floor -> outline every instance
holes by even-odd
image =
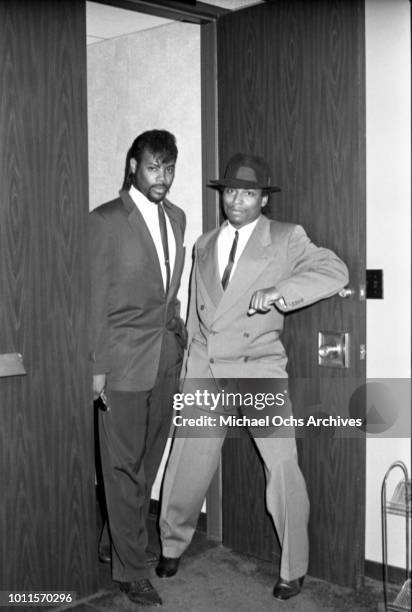
[[[178,573],[175,577],[167,579],[158,579],[153,568],[151,581],[163,599],[163,605],[160,609],[164,612],[247,612],[253,611],[266,612],[364,612],[369,611],[384,612],[381,583],[367,579],[364,587],[358,591],[336,586],[314,578],[306,577],[302,592],[296,597],[286,602],[279,602],[273,598],[272,591],[276,576],[272,564],[237,553],[207,540],[204,533],[197,532],[191,545],[183,559]],[[109,566],[99,563],[99,589],[95,594],[64,609],[79,612],[133,612],[140,608],[131,603],[111,580]],[[150,522],[150,549],[158,553],[158,544],[154,517]]]

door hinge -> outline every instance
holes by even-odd
[[[364,344],[360,344],[360,360],[365,360],[366,358],[366,345]]]

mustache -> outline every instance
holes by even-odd
[[[160,184],[155,184],[150,186],[147,191],[146,196],[149,200],[156,203],[162,200],[167,195],[169,191],[169,187],[163,184],[158,183]],[[157,190],[161,190],[160,194]]]
[[[151,186],[150,189],[155,189],[162,188],[167,190],[168,189],[167,185],[163,184],[155,184]]]

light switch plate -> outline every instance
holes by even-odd
[[[367,299],[383,299],[383,269],[367,269],[366,274],[367,286],[366,291],[366,295]]]

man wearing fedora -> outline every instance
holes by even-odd
[[[223,179],[210,183],[221,190],[226,221],[220,227],[201,236],[195,244],[188,322],[189,343],[184,376],[183,394],[196,379],[211,379],[219,384],[219,380],[250,379],[285,379],[287,358],[280,336],[283,328],[284,314],[336,294],[348,281],[347,267],[331,250],[314,246],[301,226],[271,220],[262,214],[270,193],[280,190],[271,184],[269,165],[260,157],[238,153],[230,159]],[[276,429],[269,434],[257,434],[254,428],[249,429],[265,467],[266,481],[266,502],[282,548],[279,578],[272,594],[279,599],[288,599],[299,593],[308,567],[308,529],[309,503],[305,483],[298,465],[294,435],[280,435]],[[191,541],[206,493],[219,461],[220,453],[227,427],[199,435],[188,427],[186,436],[176,433],[164,478],[160,525],[163,552],[156,570],[159,577],[169,577],[176,574],[181,556]],[[188,418],[199,415],[199,406],[185,406],[181,414]]]

